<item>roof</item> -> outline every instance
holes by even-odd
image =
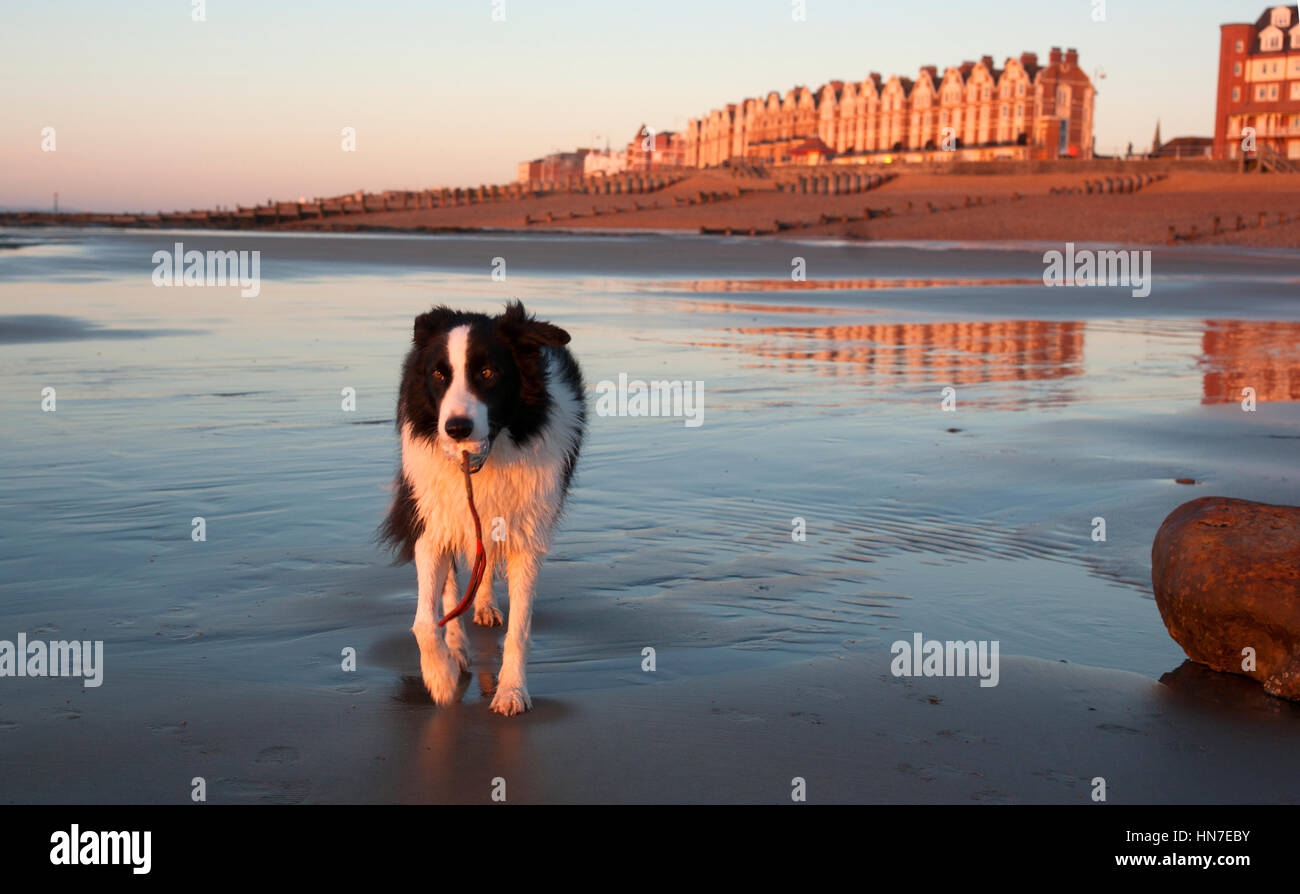
[[[1271,17],[1274,10],[1283,4],[1269,5],[1256,21],[1254,28],[1257,33],[1263,30],[1271,25]],[[1297,19],[1300,18],[1300,7],[1295,6],[1291,6],[1291,25],[1287,27],[1297,25]]]
[[[810,138],[791,149],[789,154],[796,155],[809,154],[815,152],[823,154],[833,154],[834,150],[819,138]]]

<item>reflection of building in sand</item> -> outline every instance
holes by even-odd
[[[819,327],[782,326],[733,328],[726,331],[741,337],[733,347],[767,359],[817,363],[821,374],[867,376],[864,384],[885,393],[902,385],[936,390],[946,385],[956,386],[1058,380],[1081,374],[1085,323],[1073,321],[1010,320],[1002,321],[856,325]],[[1072,401],[1071,389],[1041,391],[958,396],[979,406],[1032,407]]]
[[[1243,388],[1253,388],[1258,401],[1300,401],[1300,323],[1229,320],[1206,320],[1202,339],[1203,403],[1240,402]]]
[[[1015,285],[1040,286],[1043,280],[1041,276],[1013,278],[873,278],[802,280],[780,279],[738,279],[671,281],[652,284],[655,290],[666,291],[678,290],[696,292],[771,292],[805,290],[814,291],[847,290],[851,291],[934,288],[1009,286]]]

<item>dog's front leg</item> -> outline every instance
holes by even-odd
[[[503,616],[494,599],[493,592],[493,579],[496,565],[497,553],[496,543],[489,542],[485,544],[486,560],[486,569],[484,575],[474,599],[474,622],[481,626],[500,626],[503,622]]]
[[[532,554],[510,554],[507,559],[507,574],[509,601],[509,614],[502,667],[498,676],[497,689],[491,704],[491,710],[507,716],[525,712],[533,707],[526,687],[526,664],[528,656],[535,585],[539,561]]]
[[[434,702],[440,705],[446,705],[454,701],[459,675],[459,669],[444,640],[442,631],[437,625],[435,602],[442,594],[451,568],[451,555],[436,553],[430,538],[423,537],[416,543],[415,554],[418,588],[417,610],[412,630],[419,646],[423,682]]]
[[[458,617],[444,624],[445,637],[448,649],[459,670],[469,671],[468,641],[462,623],[462,618]],[[455,575],[449,572],[446,576],[446,580],[442,595],[442,612],[444,617],[453,611],[460,601]]]

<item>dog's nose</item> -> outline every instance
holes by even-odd
[[[473,421],[467,417],[452,417],[446,420],[444,427],[446,434],[454,440],[459,441],[464,440],[471,435],[473,428]]]

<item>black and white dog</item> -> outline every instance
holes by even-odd
[[[469,453],[475,502],[484,528],[487,570],[474,598],[474,622],[484,626],[498,626],[503,618],[492,597],[493,569],[503,568],[508,584],[509,614],[502,666],[490,709],[507,716],[531,709],[526,674],[535,580],[563,507],[585,431],[584,387],[580,368],[567,348],[568,332],[531,316],[517,300],[496,317],[438,306],[415,318],[413,344],[404,362],[396,420],[401,439],[401,464],[394,503],[380,532],[404,561],[415,560],[419,600],[412,630],[419,644],[423,681],[435,703],[443,706],[454,700],[460,672],[469,669],[467,638],[458,618],[440,627],[437,620],[459,603],[452,563],[458,554],[472,564],[477,546],[462,468],[462,453]]]

